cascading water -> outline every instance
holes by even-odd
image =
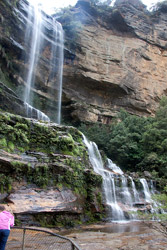
[[[149,202],[147,203],[152,202],[151,195],[147,182],[143,177],[141,180],[140,178],[140,181],[143,187],[143,190],[145,197],[146,202]]]
[[[122,196],[123,202],[129,206],[130,207],[132,207],[133,203],[132,201],[132,197],[128,187],[127,180],[128,179],[124,176],[122,176]]]
[[[142,192],[137,190],[135,184],[131,176],[126,177],[120,168],[113,163],[110,159],[107,159],[107,163],[105,167],[100,154],[97,146],[94,142],[88,141],[86,137],[83,134],[83,140],[88,149],[90,161],[93,167],[95,172],[102,176],[103,180],[103,188],[105,196],[106,203],[109,213],[109,219],[113,221],[122,221],[128,219],[132,220],[137,219],[137,213],[136,215],[137,207],[135,206],[142,206],[142,212],[145,207],[149,204],[152,212],[157,211],[153,207],[153,205],[156,209],[156,205],[151,198],[151,193],[148,186],[146,179],[140,179],[141,184],[142,188]],[[130,184],[128,184],[128,179],[130,180]]]
[[[44,114],[44,113],[37,109],[36,109],[27,103],[25,103],[25,106],[27,117],[32,117],[30,118],[34,117],[38,119],[38,120],[49,121],[50,121],[49,117]]]
[[[123,171],[115,164],[111,161],[113,160],[107,159],[107,164],[108,168],[112,170],[114,173],[118,174],[123,175]]]
[[[141,202],[140,201],[139,193],[138,192],[136,188],[136,186],[132,178],[132,177],[129,176],[129,177],[131,181],[134,198],[134,202],[137,203]]]
[[[105,170],[105,176],[103,178],[103,182],[105,193],[107,205],[108,205],[111,211],[112,219],[113,220],[125,220],[125,217],[123,212],[117,201],[116,190],[115,182],[115,178],[114,176],[115,174],[119,174],[121,175],[123,174],[122,170],[118,167],[109,159],[107,159],[107,167],[113,171],[113,173],[109,172],[110,171]]]
[[[24,101],[27,109],[27,115],[31,115],[37,113],[37,119],[49,120],[49,118],[42,112],[38,110],[38,112],[34,112],[33,108],[34,106],[34,98],[33,94],[36,90],[35,89],[35,83],[36,77],[39,73],[39,63],[41,59],[43,50],[44,44],[50,47],[49,58],[50,61],[49,66],[49,72],[48,81],[43,84],[47,85],[52,97],[57,103],[57,107],[55,107],[56,112],[54,121],[60,124],[61,120],[61,109],[62,87],[63,61],[64,40],[63,35],[63,30],[61,24],[52,18],[47,17],[41,10],[39,6],[35,1],[31,1],[32,4],[29,5],[28,10],[27,23],[25,35],[25,42],[27,50],[27,55],[29,55],[27,59],[28,63],[28,68],[26,74],[26,85],[24,97]],[[50,37],[48,37],[47,33],[49,30]],[[37,109],[34,110],[37,111]]]
[[[154,185],[153,180],[150,180],[150,190],[152,194],[155,194],[156,191]]]
[[[121,208],[118,204],[116,198],[115,185],[113,173],[105,169],[103,163],[100,153],[97,146],[94,142],[89,142],[85,136],[83,135],[85,145],[87,146],[89,154],[89,157],[95,172],[101,175],[103,179],[103,185],[106,201],[106,202],[109,207],[112,214],[112,219],[115,220],[123,220],[125,219],[124,214]],[[111,160],[108,162],[111,169]]]

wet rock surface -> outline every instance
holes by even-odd
[[[167,241],[166,236],[161,233],[150,228],[147,224],[143,224],[142,222],[131,222],[127,224],[114,224],[98,225],[86,226],[83,230],[79,232],[67,233],[66,236],[72,239],[84,250],[90,250],[94,249],[99,250],[135,250],[133,249],[140,250],[167,250]]]

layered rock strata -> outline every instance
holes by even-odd
[[[0,113],[0,202],[6,204],[15,214],[18,220],[17,223],[27,223],[30,225],[65,225],[65,219],[67,214],[68,221],[73,221],[73,223],[81,221],[92,220],[103,211],[102,198],[100,201],[101,193],[101,177],[94,173],[90,164],[86,148],[82,141],[82,134],[76,129],[72,127],[58,126],[56,124],[42,123],[6,113]],[[42,219],[43,214],[47,220]]]
[[[62,109],[62,116],[65,121],[69,121],[73,123],[88,122],[94,123],[99,122],[106,123],[110,123],[112,119],[121,108],[125,108],[130,113],[143,116],[153,116],[162,96],[166,95],[167,90],[166,86],[166,72],[167,58],[166,53],[167,39],[166,24],[167,22],[165,9],[161,9],[150,13],[142,3],[138,0],[134,1],[130,0],[122,1],[117,0],[113,8],[96,7],[92,7],[88,1],[78,1],[77,5],[65,15],[58,18],[63,25],[65,33],[65,50],[63,84]],[[0,3],[0,44],[1,62],[0,80],[9,87],[13,89],[22,100],[25,85],[24,74],[28,66],[26,59],[26,49],[24,41],[24,34],[26,22],[27,8],[27,2],[23,0],[15,2],[17,3],[6,1]],[[49,43],[45,42],[41,52],[35,84],[33,90],[35,98],[34,106],[53,118],[54,116],[53,111],[57,101],[51,94],[48,71],[50,48]],[[51,40],[53,31],[46,29],[46,34]],[[45,18],[49,18],[45,14]],[[18,112],[14,108],[14,112]]]

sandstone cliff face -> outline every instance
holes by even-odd
[[[160,98],[164,95],[166,95],[167,87],[166,79],[167,75],[166,69],[167,61],[167,53],[166,48],[167,44],[166,35],[167,37],[166,26],[166,13],[157,13],[152,15],[148,12],[143,4],[134,4],[130,1],[117,1],[114,10],[101,15],[87,18],[87,22],[78,33],[77,48],[75,52],[76,57],[72,65],[65,65],[64,74],[64,92],[68,97],[74,101],[72,114],[73,119],[82,121],[95,122],[99,121],[104,123],[108,123],[120,108],[124,108],[131,113],[143,116],[148,116],[153,115],[158,105]],[[78,11],[85,15],[91,14],[91,9],[86,6],[81,1],[78,5]]]
[[[130,113],[143,116],[153,116],[159,103],[160,98],[167,93],[166,75],[167,55],[167,35],[166,26],[167,20],[165,12],[161,10],[151,14],[147,11],[145,6],[138,0],[117,1],[113,9],[100,10],[90,6],[89,1],[79,1],[75,8],[72,8],[70,21],[64,17],[60,17],[59,20],[63,24],[65,31],[65,51],[63,81],[62,112],[63,120],[71,123],[90,122],[94,122],[111,123],[112,119],[121,108],[125,108]],[[0,50],[1,56],[0,61],[1,65],[0,80],[9,87],[13,89],[22,100],[23,93],[26,83],[24,77],[29,63],[25,60],[26,52],[24,40],[24,34],[26,22],[27,8],[27,4],[25,0],[17,1],[17,6],[6,0],[1,4],[0,13]],[[32,90],[35,96],[34,107],[39,109],[54,119],[56,100],[52,93],[52,83],[48,81],[49,77],[48,68],[49,63],[50,45],[46,41],[42,50],[34,87]],[[25,113],[22,107],[20,111],[16,110],[12,111],[20,114]],[[51,38],[51,32],[47,29],[47,35]]]

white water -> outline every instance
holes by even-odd
[[[107,159],[108,165],[108,169],[109,167],[112,171],[113,170],[114,173],[117,173],[121,175],[123,174],[123,172],[117,165],[113,163],[111,159]]]
[[[45,121],[50,122],[50,120],[48,116],[47,116],[42,112],[37,109],[36,109],[27,103],[25,103],[25,107],[27,115],[27,117],[36,118],[39,120],[41,120]]]
[[[150,190],[152,194],[155,194],[156,188],[155,190],[154,184],[152,180],[150,180]]]
[[[50,79],[54,81],[55,80],[57,84],[53,87],[54,90],[57,95],[57,116],[56,121],[59,125],[61,122],[61,112],[62,92],[62,84],[63,68],[64,48],[64,39],[63,30],[61,24],[57,22],[57,21],[53,19],[52,21],[53,31],[53,39],[51,51],[50,68]]]
[[[39,63],[43,50],[43,45],[47,43],[50,48],[49,78],[48,76],[49,83],[43,82],[44,85],[48,84],[51,90],[50,91],[51,95],[55,100],[57,104],[57,107],[55,107],[55,122],[60,124],[61,120],[61,112],[62,90],[63,61],[64,53],[63,55],[64,45],[63,30],[61,24],[55,20],[46,16],[41,10],[38,4],[34,0],[33,5],[29,5],[28,10],[28,15],[26,19],[27,23],[25,35],[25,43],[27,48],[28,62],[28,67],[25,78],[26,86],[24,96],[24,102],[28,104],[34,108],[34,100],[33,96],[35,85],[36,78],[35,77],[39,72]],[[46,30],[49,31],[52,38],[48,38],[46,34]],[[43,111],[39,116],[43,118]]]
[[[127,219],[134,220],[138,219],[137,218],[136,210],[137,212],[136,204],[141,205],[146,208],[146,205],[149,205],[151,213],[158,212],[156,209],[157,205],[151,198],[151,193],[147,181],[144,179],[140,179],[142,186],[142,192],[137,190],[135,184],[131,176],[126,177],[121,169],[117,166],[109,159],[107,159],[107,166],[105,167],[101,156],[97,146],[94,142],[88,141],[86,137],[83,135],[85,145],[87,146],[89,154],[89,158],[95,172],[102,176],[103,180],[103,188],[106,202],[109,213],[108,215],[110,220],[117,221],[124,221]],[[128,185],[128,179],[131,180]]]
[[[99,151],[97,145],[93,142],[88,141],[86,137],[83,135],[85,145],[87,146],[89,154],[89,157],[95,172],[101,175],[103,179],[103,186],[105,195],[106,203],[109,207],[111,211],[112,220],[125,220],[124,214],[121,208],[117,202],[115,189],[115,185],[113,173],[112,173],[109,171],[105,170],[101,156]],[[108,161],[110,166],[111,166],[111,161]]]
[[[159,207],[162,205],[158,202],[157,204],[151,197],[151,193],[153,194],[155,193],[155,189],[153,185],[153,184],[152,180],[150,184],[151,188],[151,192],[150,190],[148,186],[148,185],[147,181],[143,178],[144,179],[140,179],[140,183],[141,182],[143,186],[143,190],[145,197],[146,203],[147,201],[150,205],[150,212],[153,213],[164,213],[164,210],[163,209],[159,209]],[[153,219],[157,219],[155,218],[157,217],[153,218]]]
[[[36,3],[34,6],[29,5],[28,12],[28,17],[26,31],[25,38],[25,42],[29,43],[28,42],[31,37],[29,61],[29,66],[26,79],[26,86],[24,98],[24,101],[29,104],[33,105],[32,100],[30,100],[30,92],[31,88],[34,86],[34,72],[36,69],[37,63],[39,58],[39,54],[40,48],[42,41],[42,35],[41,37],[42,31],[42,27],[43,29],[42,22],[42,16],[41,11]]]
[[[128,179],[124,176],[122,176],[122,193],[123,197],[122,198],[124,203],[129,205],[131,208],[133,204],[132,200],[132,197],[128,187],[127,180]]]
[[[131,180],[133,193],[134,197],[134,202],[136,203],[140,202],[140,199],[139,194],[137,190],[134,182],[132,178],[132,177],[129,176],[130,180]]]
[[[140,181],[143,187],[143,191],[144,193],[146,202],[152,202],[151,195],[147,182],[143,177],[141,180],[140,178]]]

